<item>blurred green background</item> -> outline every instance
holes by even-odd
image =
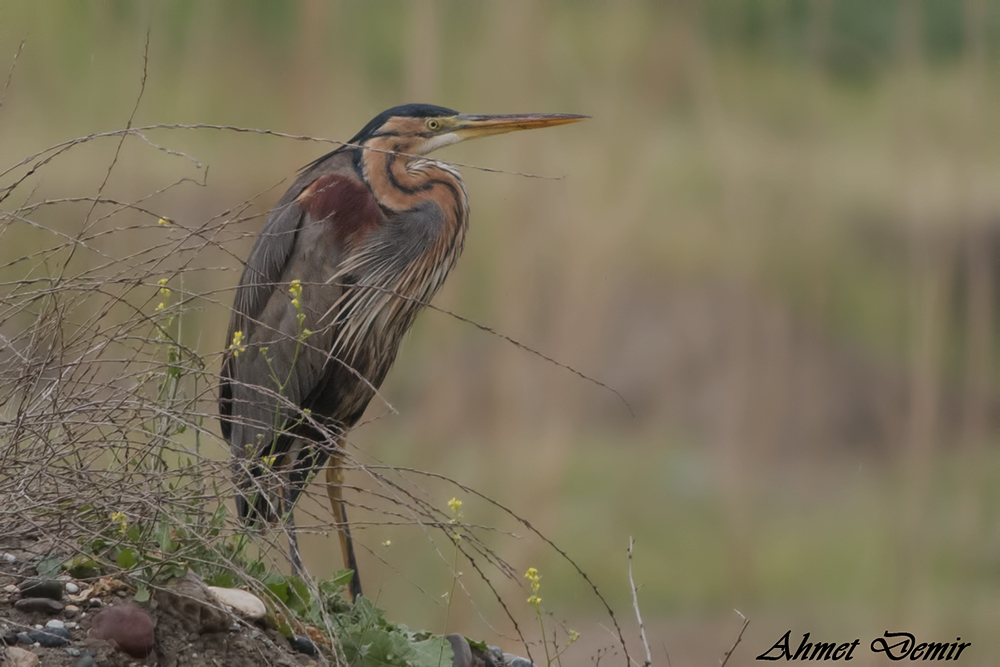
[[[375,403],[351,439],[360,460],[431,471],[474,487],[521,515],[569,554],[609,600],[636,656],[640,651],[628,584],[626,547],[635,537],[635,578],[655,664],[715,665],[740,631],[738,609],[752,620],[731,664],[748,664],[787,631],[825,641],[861,639],[861,652],[886,629],[911,631],[922,641],[973,641],[969,664],[988,664],[1000,651],[1000,482],[997,328],[1000,268],[1000,1],[793,0],[709,2],[289,2],[253,1],[0,2],[0,84],[25,40],[0,106],[0,171],[59,141],[124,127],[138,96],[148,29],[148,78],[133,124],[215,123],[346,140],[383,108],[416,100],[473,112],[572,112],[594,116],[584,124],[463,144],[437,156],[473,165],[563,178],[555,181],[463,168],[473,209],[465,256],[434,304],[489,326],[622,392],[635,416],[610,392],[440,312],[421,315],[382,391],[397,413]],[[233,287],[256,230],[297,169],[330,148],[321,144],[230,132],[158,130],[149,139],[207,165],[208,180],[154,193],[183,177],[202,181],[205,170],[134,139],[126,141],[105,193],[143,205],[188,227],[223,228],[227,253],[208,247],[184,287],[203,296],[185,339],[217,365]],[[518,649],[513,627],[473,571],[447,612],[452,553],[447,542],[414,526],[385,525],[385,515],[355,509],[366,590],[395,621],[436,631],[460,631]],[[583,635],[565,659],[580,665],[614,643],[609,620],[588,586],[558,554],[489,504],[431,480],[416,480],[438,507],[457,494],[468,522],[499,528],[490,545],[518,571],[541,570],[543,607]],[[118,144],[104,140],[66,154],[24,182],[4,208],[59,197],[94,196]],[[122,264],[158,232],[155,220],[125,211],[113,224],[135,223],[138,232],[102,239],[104,251]],[[538,637],[524,584],[490,572],[525,635]],[[52,233],[7,227],[0,257],[5,263],[53,241]],[[340,566],[335,538],[306,535],[306,564],[322,575]],[[86,208],[69,205],[39,213],[49,229],[77,233]],[[358,490],[352,500],[378,508],[378,501]],[[348,481],[364,488],[372,482],[358,471]]]

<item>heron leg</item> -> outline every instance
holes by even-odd
[[[292,484],[285,484],[283,490],[283,499],[285,507],[283,513],[289,548],[289,561],[293,575],[301,577],[305,574],[305,569],[303,565],[299,548],[293,514],[296,494]]]
[[[352,601],[357,599],[362,593],[359,573],[342,494],[344,479],[344,473],[341,456],[334,455],[329,458],[326,471],[327,483],[327,489],[333,515],[338,531],[345,567],[353,571],[353,576],[350,583],[349,591]]]

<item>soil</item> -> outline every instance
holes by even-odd
[[[82,589],[79,595],[63,597],[62,603],[76,605],[81,609],[70,617],[66,614],[24,613],[13,607],[20,593],[3,590],[38,574],[30,564],[38,558],[40,544],[22,544],[19,550],[6,541],[1,541],[0,554],[12,556],[16,560],[0,557],[0,635],[14,632],[30,632],[54,618],[78,625],[70,629],[73,639],[68,647],[47,648],[36,645],[18,645],[38,655],[41,667],[75,667],[82,656],[67,654],[69,646],[83,653],[91,651],[97,666],[118,667],[145,665],[161,667],[294,667],[329,664],[334,661],[327,655],[309,656],[292,650],[287,639],[276,630],[233,617],[227,631],[202,633],[190,632],[190,620],[172,613],[169,607],[153,602],[142,604],[135,603],[127,586],[109,577],[96,580],[72,580]],[[99,609],[87,606],[92,599],[100,600],[102,607],[128,603],[143,607],[153,620],[156,640],[153,652],[144,661],[130,658],[103,641],[89,637],[90,624]],[[0,642],[0,664],[4,663],[2,642]],[[82,596],[87,594],[87,599],[73,600]]]

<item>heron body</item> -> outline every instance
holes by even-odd
[[[313,472],[328,463],[328,488],[348,568],[357,569],[341,494],[344,435],[358,422],[393,363],[401,341],[421,308],[433,298],[462,252],[469,218],[468,200],[460,174],[450,166],[424,156],[432,150],[472,137],[573,122],[584,116],[553,114],[474,116],[431,105],[403,105],[377,115],[350,142],[307,166],[273,209],[249,255],[235,297],[221,373],[219,407],[223,435],[231,446],[235,468],[238,515],[249,522],[274,517],[276,501],[260,481],[272,469],[287,475],[283,497],[287,516]],[[362,592],[356,575],[350,592],[355,596]],[[298,551],[292,546],[293,564]]]

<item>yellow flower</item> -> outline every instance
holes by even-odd
[[[160,286],[160,294],[164,299],[168,298],[171,294],[171,290],[166,286],[168,279],[164,278],[158,281],[158,285]]]
[[[540,587],[540,575],[537,569],[531,566],[524,575],[530,582],[532,591],[532,595],[527,599],[528,603],[538,608],[541,602],[541,599],[538,595]]]
[[[165,302],[161,302],[155,307],[155,312],[159,312],[165,309],[166,305]]]
[[[294,298],[293,303],[297,303],[297,300],[301,298],[302,292],[302,287],[300,279],[294,279],[290,282],[289,291]]]
[[[391,545],[391,540],[386,539],[382,544],[383,547],[390,547]]]
[[[124,535],[128,527],[127,516],[125,513],[118,511],[114,511],[110,517],[112,522],[119,524],[119,534]]]
[[[246,346],[243,345],[244,337],[242,330],[234,331],[232,342],[230,346],[234,357],[238,357],[240,353],[246,351]]]
[[[461,515],[461,510],[463,502],[454,497],[448,501],[448,505],[452,513],[455,518],[459,518]]]
[[[157,224],[161,226],[166,226],[172,223],[166,218],[162,217],[158,220]]]

